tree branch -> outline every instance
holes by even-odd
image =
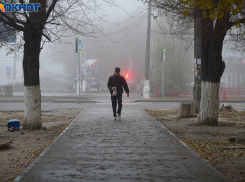
[[[26,12],[24,12],[24,14],[27,21],[29,18]],[[22,5],[25,3],[24,0],[19,0]]]
[[[23,27],[19,25],[11,18],[4,13],[0,11],[0,21],[1,21],[5,24],[6,24],[15,29],[20,31],[24,31],[24,27]]]
[[[48,10],[46,14],[46,21],[47,21],[56,4],[58,1],[59,0],[54,0]]]
[[[51,41],[51,38],[47,36],[47,35],[42,32],[42,35],[47,39],[50,41]]]

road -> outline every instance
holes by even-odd
[[[128,99],[124,93],[123,97],[123,104],[126,105],[133,105],[138,107],[142,109],[145,108],[149,108],[168,109],[177,109],[179,106],[179,102],[166,101],[162,102],[134,102],[138,100],[143,100],[139,93],[132,93]],[[42,102],[42,110],[46,111],[47,110],[55,109],[60,108],[87,108],[91,106],[91,103],[80,103],[82,104],[75,103],[71,103],[64,101],[64,103]],[[0,111],[16,111],[14,110],[23,111],[24,109],[24,103],[22,102],[17,102],[11,101],[13,102],[0,102]],[[110,97],[109,93],[91,93],[89,97],[93,99],[91,101],[99,102],[95,104],[106,105],[110,105]],[[225,102],[230,104],[236,109],[239,110],[245,110],[245,102]],[[41,94],[44,96],[52,98],[52,96],[59,97],[61,97],[62,101],[62,97],[66,97],[73,96],[73,97],[77,96],[75,94],[71,95],[66,93],[58,93],[52,94],[50,93],[45,95]],[[83,97],[86,96],[84,93]],[[219,104],[223,104],[224,102],[223,102]]]

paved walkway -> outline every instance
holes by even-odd
[[[211,181],[215,182],[222,181],[226,181],[224,177],[215,172],[192,153],[184,146],[172,135],[163,128],[148,115],[136,104],[123,105],[122,121],[112,121],[111,104],[92,104],[81,113],[69,128],[34,165],[23,177],[20,182],[33,182],[54,181],[61,182],[106,181],[115,182],[119,181],[160,182],[188,182],[192,181],[201,182]]]

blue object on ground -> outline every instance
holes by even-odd
[[[15,126],[16,130],[17,129],[20,127],[20,123],[18,119],[12,119],[10,120],[9,121],[7,127],[10,128],[11,128]]]

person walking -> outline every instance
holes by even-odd
[[[127,95],[128,98],[129,96],[129,89],[126,81],[124,77],[120,75],[121,68],[117,67],[115,69],[114,75],[110,76],[108,82],[107,86],[110,91],[111,95],[111,99],[113,112],[113,117],[115,121],[117,118],[117,113],[118,115],[118,119],[121,120],[122,101],[123,88],[126,91]],[[117,106],[117,100],[118,102],[118,109],[116,112]]]

